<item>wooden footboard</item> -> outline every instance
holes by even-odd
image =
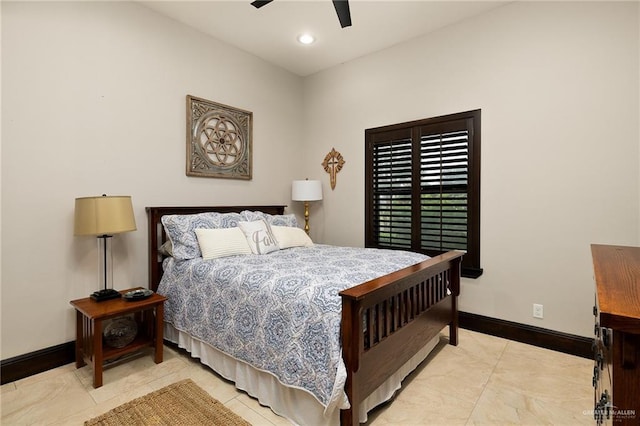
[[[357,425],[361,402],[423,347],[446,326],[449,325],[450,344],[457,345],[458,314],[457,299],[460,289],[460,264],[463,252],[452,251],[341,292],[342,300],[342,334],[343,356],[347,371],[346,392],[352,408],[341,412],[341,425]]]

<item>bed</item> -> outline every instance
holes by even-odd
[[[165,338],[185,349],[204,363],[277,413],[298,424],[329,424],[356,425],[366,420],[367,411],[392,397],[403,379],[426,357],[437,342],[441,331],[449,325],[449,344],[458,345],[458,320],[457,299],[460,289],[460,262],[464,252],[454,251],[424,260],[424,256],[402,252],[366,250],[364,255],[354,249],[315,245],[311,247],[295,247],[269,254],[269,262],[301,262],[305,266],[313,258],[321,259],[339,258],[341,264],[350,265],[351,256],[355,256],[354,264],[359,264],[373,253],[377,259],[388,259],[366,269],[379,269],[375,278],[368,279],[366,273],[359,284],[337,289],[337,318],[328,316],[326,329],[335,329],[339,362],[327,368],[334,375],[332,380],[322,378],[312,381],[307,377],[315,377],[309,366],[297,364],[291,370],[306,372],[303,385],[285,375],[278,376],[265,365],[254,365],[245,353],[230,354],[226,347],[219,348],[204,337],[211,335],[236,347],[238,338],[218,336],[196,325],[189,330],[176,319],[179,313],[168,319],[174,302],[176,312],[184,312],[183,317],[197,317],[198,309],[176,309],[178,290],[173,297],[171,289],[184,286],[168,282],[181,279],[189,283],[211,265],[201,259],[177,260],[164,254],[162,248],[168,237],[161,218],[216,212],[225,215],[234,215],[259,212],[265,218],[280,218],[294,215],[284,215],[284,205],[267,206],[189,207],[147,207],[149,238],[149,288],[167,295],[169,308],[165,310]],[[249,271],[258,271],[265,267],[267,256],[246,255],[241,263],[250,265]],[[314,357],[333,345],[331,338],[326,343],[307,337],[307,344],[315,348],[309,354]],[[270,326],[261,331],[271,341],[285,334],[289,343],[292,336]],[[269,344],[256,340],[255,349],[263,351],[255,359],[275,357],[269,350]],[[332,274],[318,266],[319,273],[325,281],[340,281],[345,274]],[[270,294],[256,297],[270,298],[281,291],[265,284],[254,286],[269,288]],[[297,298],[283,290],[282,304]],[[312,333],[300,333],[302,343],[305,336],[322,336],[316,330]],[[306,388],[308,382],[319,389],[320,396]],[[176,278],[181,271],[189,271],[187,278]],[[405,264],[409,265],[392,271],[383,269]],[[328,355],[321,362],[333,362]],[[227,264],[233,260],[234,256],[224,259]],[[290,366],[295,361],[286,360]]]

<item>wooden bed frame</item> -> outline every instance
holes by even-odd
[[[347,378],[345,390],[352,408],[341,411],[341,425],[358,425],[359,406],[362,401],[448,325],[450,345],[458,345],[458,316],[457,299],[460,289],[460,262],[464,252],[452,251],[340,292],[342,299],[341,339],[343,347],[343,356],[347,371]],[[167,237],[161,222],[161,216],[173,214],[193,214],[205,212],[240,212],[244,210],[260,211],[270,214],[283,214],[285,206],[274,205],[270,206],[187,207],[147,207],[149,234],[149,288],[156,291],[162,276],[162,256],[158,250]]]

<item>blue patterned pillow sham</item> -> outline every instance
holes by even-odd
[[[248,221],[250,222],[263,219],[267,223],[272,226],[281,226],[298,227],[298,223],[295,214],[277,215],[273,215],[258,211],[252,211],[246,210],[241,212],[242,217],[244,221]]]
[[[210,212],[190,215],[164,215],[161,220],[172,246],[174,258],[184,260],[197,258],[202,256],[195,231],[196,228],[205,229],[212,229],[236,227],[238,222],[242,220],[241,214],[237,213],[222,213]]]

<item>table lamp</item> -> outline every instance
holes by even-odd
[[[89,235],[97,236],[101,255],[101,265],[102,273],[101,277],[102,289],[93,293],[90,297],[94,300],[99,301],[107,300],[121,297],[120,293],[113,288],[113,279],[112,260],[110,239],[114,234],[135,231],[136,225],[130,196],[108,196],[103,194],[102,196],[75,198],[74,236],[81,236]]]
[[[321,181],[317,180],[305,180],[295,180],[292,184],[292,201],[303,201],[305,210],[304,212],[305,220],[305,225],[304,229],[307,234],[309,234],[309,201],[315,201],[322,200],[322,188]]]

